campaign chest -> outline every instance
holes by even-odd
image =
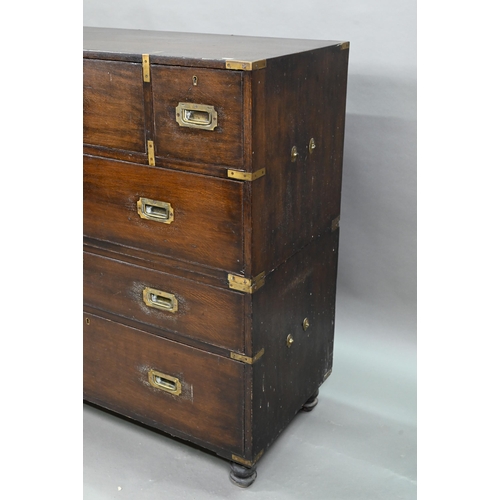
[[[244,37],[97,28],[85,28],[83,61],[84,277],[84,399],[137,421],[199,445],[231,461],[231,480],[242,487],[254,481],[256,463],[300,409],[311,410],[316,404],[318,390],[332,369],[344,130],[349,43],[343,42]]]

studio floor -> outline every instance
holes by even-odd
[[[369,500],[416,499],[417,452],[416,447],[416,348],[411,327],[403,320],[379,318],[366,307],[357,307],[356,302],[339,298],[336,331],[333,373],[320,389],[319,405],[310,413],[300,412],[284,432],[258,463],[258,478],[248,489],[241,489],[229,482],[229,463],[209,453],[86,404],[83,408],[84,477],[83,496],[85,500],[194,500],[254,497],[260,500],[302,499]]]

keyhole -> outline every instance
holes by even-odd
[[[198,78],[197,76],[193,76],[192,81],[194,86],[197,86],[198,82]]]

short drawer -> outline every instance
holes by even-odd
[[[151,325],[220,347],[244,353],[244,295],[161,272],[130,264],[90,253],[84,251],[84,303],[89,306],[137,321],[147,325]]]
[[[123,150],[145,153],[145,120],[142,75],[142,65],[135,63],[84,59],[83,66],[84,71],[83,80],[83,116],[84,120],[83,139],[84,144],[94,145]]]
[[[155,131],[155,147],[157,156],[166,158],[233,166],[243,166],[243,96],[241,71],[231,71],[152,65],[151,70]]]
[[[235,181],[89,156],[84,156],[84,236],[130,247],[211,267],[240,273],[243,268],[243,216],[242,212],[243,184]]]
[[[84,398],[121,414],[187,439],[201,442],[242,456],[244,436],[243,430],[244,364],[226,358],[166,340],[94,315],[84,314],[84,365]]]

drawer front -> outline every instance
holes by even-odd
[[[244,336],[243,327],[244,295],[181,278],[165,273],[148,269],[89,253],[84,252],[84,303],[95,308],[168,330],[230,350],[244,352]]]
[[[140,64],[111,61],[90,60],[84,59],[83,116],[84,120],[83,143],[87,144],[145,153],[145,126],[142,75],[142,68]]]
[[[242,454],[243,436],[244,367],[241,363],[167,340],[90,314],[84,314],[84,398],[132,418],[188,439],[192,437],[233,453]]]
[[[162,66],[153,65],[151,69],[155,128],[155,139],[156,155],[160,157],[180,159],[184,160],[233,166],[241,166],[243,162],[243,97],[241,72]]]
[[[84,156],[84,235],[90,237],[220,269],[242,273],[243,257],[242,183],[234,181],[88,156]]]

